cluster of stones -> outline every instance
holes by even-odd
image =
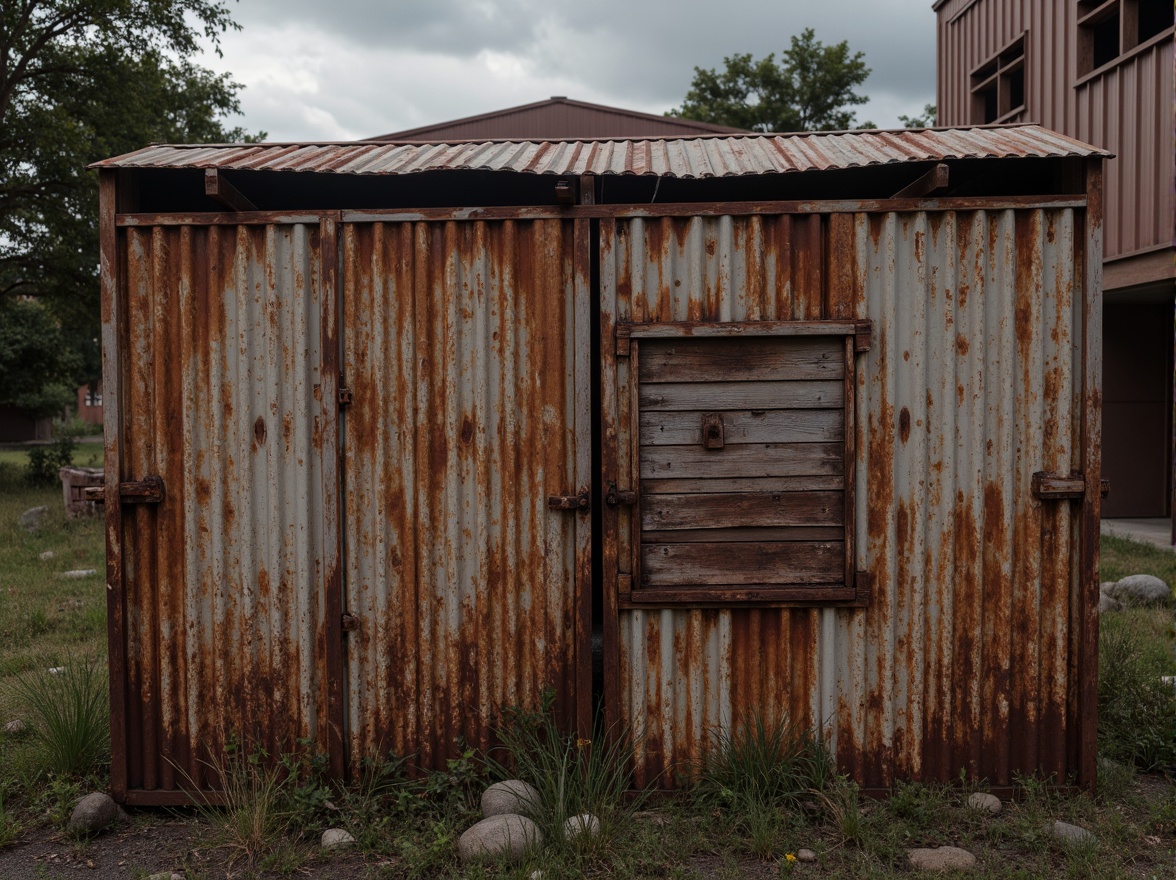
[[[528,850],[543,846],[543,832],[532,818],[541,803],[539,793],[532,785],[520,780],[508,780],[490,785],[482,795],[481,806],[484,818],[465,831],[458,841],[458,853],[463,862],[502,858],[514,862],[521,861]],[[563,824],[562,833],[567,841],[582,836],[596,836],[601,831],[598,817],[586,814],[569,817]]]
[[[962,848],[951,846],[908,850],[908,859],[913,870],[927,872],[967,871],[975,867],[977,860],[973,854]],[[1068,843],[1085,843],[1095,841],[1094,835],[1086,829],[1056,820],[1048,830],[1055,837]],[[969,796],[967,804],[970,809],[996,815],[1002,811],[1002,801],[990,793],[978,792]]]
[[[1116,582],[1103,582],[1100,587],[1100,613],[1104,613],[1122,610],[1124,607],[1166,605],[1170,603],[1172,598],[1170,587],[1164,580],[1149,574],[1138,574],[1128,576]]]

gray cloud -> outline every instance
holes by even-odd
[[[248,0],[233,9],[244,31],[226,36],[223,60],[205,59],[210,66],[230,71],[247,87],[242,96],[246,126],[267,129],[276,140],[361,137],[534,101],[555,94],[660,113],[678,104],[688,90],[694,67],[721,67],[724,56],[747,51],[758,57],[787,48],[790,36],[809,26],[826,45],[847,39],[852,49],[863,51],[872,73],[862,90],[872,98],[857,114],[884,126],[896,126],[898,113],[914,113],[934,99],[934,17],[929,0],[830,0],[812,5],[754,0],[677,0],[672,4],[622,0],[600,0],[591,4],[552,0],[418,0],[384,4],[361,0]]]

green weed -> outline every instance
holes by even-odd
[[[210,760],[208,766],[217,786],[222,803],[220,807],[201,806],[204,816],[217,831],[223,845],[252,864],[262,855],[270,853],[273,847],[290,829],[292,817],[281,769],[272,765],[264,750],[247,753],[231,745],[224,755]]]
[[[1099,747],[1103,756],[1147,771],[1176,761],[1176,696],[1172,684],[1162,681],[1161,676],[1172,674],[1176,659],[1172,649],[1170,613],[1151,609],[1129,609],[1102,616],[1100,622],[1098,703]]]
[[[607,732],[599,731],[589,740],[566,734],[559,730],[554,714],[554,690],[546,689],[537,712],[514,707],[504,710],[502,723],[497,732],[501,749],[490,765],[502,777],[513,775],[533,785],[539,793],[538,801],[529,811],[549,842],[556,845],[563,840],[565,822],[576,815],[589,814],[597,818],[600,824],[599,834],[575,836],[576,846],[583,849],[598,849],[606,845],[618,830],[621,818],[635,808],[636,800],[625,801],[631,778],[632,748],[627,731]]]
[[[62,667],[18,675],[13,684],[16,697],[29,711],[28,723],[33,737],[41,748],[44,771],[70,776],[81,776],[108,762],[110,751],[110,721],[107,678],[105,665],[89,658],[69,657]]]
[[[812,730],[792,724],[786,717],[769,722],[758,712],[752,712],[731,729],[715,731],[699,765],[691,771],[693,796],[702,806],[744,813],[800,806],[811,798],[813,792],[824,789],[833,778],[833,766],[826,748]]]

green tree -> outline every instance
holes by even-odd
[[[52,414],[74,399],[74,377],[79,366],[79,357],[65,342],[58,320],[43,304],[35,300],[8,298],[0,301],[0,403],[29,410],[40,416]]]
[[[696,67],[692,84],[681,106],[670,111],[668,115],[759,131],[808,131],[849,129],[855,126],[853,106],[866,103],[869,98],[854,91],[870,74],[862,52],[851,53],[847,41],[828,47],[815,38],[813,29],[805,29],[799,37],[794,36],[778,64],[773,53],[758,61],[749,54],[738,54],[725,58],[723,71]]]
[[[220,34],[235,26],[224,0],[0,0],[0,301],[36,297],[56,326],[57,335],[40,319],[35,345],[66,349],[73,384],[96,380],[100,374],[97,202],[97,176],[85,166],[108,156],[136,150],[154,141],[189,142],[240,140],[246,136],[240,128],[226,129],[220,118],[239,111],[237,83],[191,62],[205,39],[218,51]],[[34,399],[50,399],[61,376],[23,374],[20,380],[36,386],[22,389]]]
[[[937,113],[937,106],[934,104],[927,104],[920,115],[913,116],[899,115],[898,119],[904,128],[910,129],[931,127],[935,125]]]

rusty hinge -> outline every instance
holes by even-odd
[[[870,349],[872,342],[872,320],[868,319],[859,319],[856,323],[855,334],[855,352],[860,353],[866,352]]]
[[[1031,486],[1032,494],[1038,499],[1049,500],[1080,499],[1085,497],[1087,484],[1084,476],[1080,473],[1072,473],[1068,475],[1051,474],[1044,472],[1037,472],[1032,475]],[[1100,495],[1104,498],[1110,493],[1110,482],[1106,480],[1100,480]]]
[[[119,501],[124,504],[147,503],[161,503],[165,498],[165,490],[164,483],[161,477],[152,474],[139,481],[127,481],[119,484]],[[103,505],[105,501],[105,487],[87,487],[83,492],[83,497],[87,501]]]
[[[350,632],[358,629],[360,622],[359,617],[348,612],[344,612],[341,617],[341,627],[344,632]]]
[[[351,389],[340,381],[338,392],[338,405],[342,408],[349,407],[353,402],[353,393]]]
[[[864,604],[868,604],[873,585],[873,575],[867,571],[856,571],[854,574],[854,584],[856,596],[855,601]]]
[[[550,510],[570,510],[585,511],[590,508],[590,497],[588,491],[583,491],[577,494],[550,495],[547,500],[547,505]]]
[[[636,492],[629,490],[624,490],[618,489],[616,483],[610,483],[605,499],[607,506],[614,507],[620,505],[634,505],[637,501],[637,497]]]

